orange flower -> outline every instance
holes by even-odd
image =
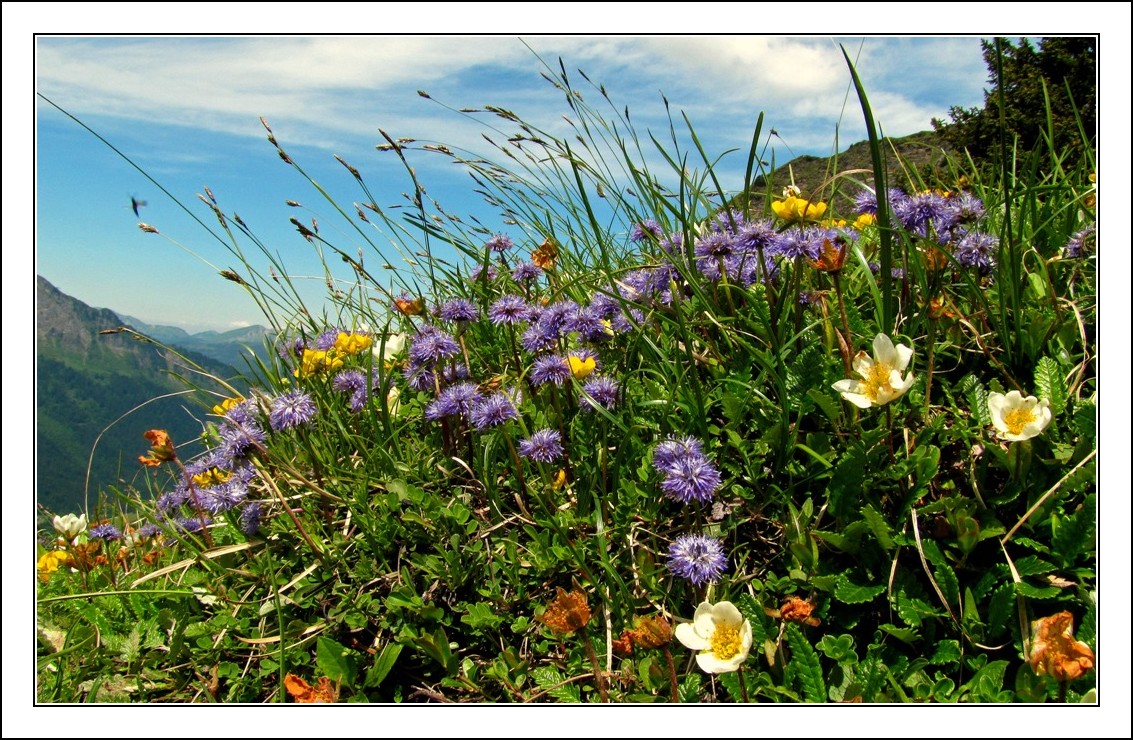
[[[772,617],[810,626],[819,626],[822,621],[812,616],[815,605],[808,600],[795,596],[790,596],[779,610],[765,609],[765,613]]]
[[[287,691],[294,699],[296,703],[334,703],[338,701],[338,690],[326,676],[319,678],[316,686],[312,686],[303,679],[289,673],[285,676],[284,684]]]
[[[411,298],[407,295],[403,295],[394,299],[395,309],[401,313],[408,316],[416,316],[424,313],[425,302],[423,297]]]
[[[818,270],[831,273],[841,272],[845,262],[848,250],[846,240],[840,236],[834,239],[824,239],[819,260],[809,260],[811,266]]]
[[[558,587],[556,599],[547,606],[545,611],[539,619],[547,626],[557,633],[570,634],[584,627],[591,617],[591,613],[584,593],[576,590],[569,593]]]
[[[645,617],[641,617],[636,620],[636,628],[633,632],[635,642],[640,646],[647,649],[660,647],[669,643],[672,639],[673,631],[671,623],[659,614]]]
[[[531,261],[537,266],[546,271],[553,270],[559,251],[559,247],[556,241],[552,238],[548,236],[536,250],[531,253]]]
[[[1049,675],[1059,681],[1070,681],[1079,678],[1094,667],[1095,656],[1087,644],[1073,638],[1073,615],[1067,610],[1054,615],[1033,621],[1031,625],[1032,639],[1029,662],[1037,675]]]
[[[165,430],[152,429],[147,431],[142,434],[152,444],[148,455],[138,457],[140,463],[146,466],[156,467],[165,462],[176,460],[177,456],[172,442],[168,434]]]

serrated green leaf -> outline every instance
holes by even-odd
[[[926,617],[936,617],[943,616],[942,612],[934,608],[927,602],[919,598],[907,596],[903,590],[895,594],[893,600],[894,606],[900,619],[911,627],[920,627]]]
[[[468,606],[468,613],[461,616],[461,622],[468,625],[475,630],[487,628],[494,629],[503,621],[503,616],[493,609],[491,605],[485,602],[479,602]]]
[[[1013,543],[1020,546],[1026,547],[1039,553],[1048,554],[1050,551],[1049,547],[1044,544],[1024,536],[1016,536],[1010,541]]]
[[[907,644],[912,644],[919,639],[919,633],[914,629],[906,627],[901,627],[891,624],[882,624],[878,628]]]
[[[988,392],[977,377],[969,374],[960,380],[957,387],[968,401],[968,410],[981,426],[987,426],[991,424],[990,412],[987,405]]]
[[[849,447],[835,466],[826,490],[832,515],[840,519],[846,519],[852,516],[861,495],[865,472],[868,468],[868,454],[863,441],[858,441]]]
[[[540,666],[532,671],[531,675],[538,688],[559,701],[571,703],[578,703],[582,700],[579,686],[575,684],[563,684],[564,676],[551,666]]]
[[[764,623],[766,616],[763,610],[748,593],[743,593],[733,603],[741,613],[742,616],[748,620],[752,628],[753,638],[753,645],[760,645],[766,637]]]
[[[996,638],[1007,630],[1014,610],[1016,594],[1013,583],[1004,583],[992,591],[988,609],[988,625],[991,637]]]
[[[317,660],[318,672],[335,682],[353,689],[358,670],[359,657],[356,651],[346,648],[328,637],[320,636],[317,643]]]
[[[820,390],[816,388],[810,388],[806,394],[827,417],[830,421],[835,421],[841,416],[841,409],[837,401],[824,390]]]
[[[1067,389],[1063,375],[1057,362],[1049,357],[1042,357],[1036,366],[1034,376],[1035,386],[1040,397],[1049,400],[1052,413],[1056,416],[1060,415],[1065,409],[1067,401]]]
[[[884,517],[871,506],[868,505],[862,508],[861,512],[863,519],[873,533],[879,544],[884,550],[888,551],[892,550],[893,546],[892,529],[886,521]]]
[[[1062,593],[1062,589],[1055,587],[1038,587],[1024,581],[1015,584],[1016,592],[1028,598],[1041,599],[1049,599],[1057,597]]]
[[[718,676],[718,680],[734,703],[743,703],[744,699],[742,690],[740,686],[738,675],[736,672],[722,673]]]
[[[1075,409],[1073,419],[1074,428],[1078,435],[1084,438],[1091,443],[1096,438],[1097,426],[1096,404],[1089,402],[1083,403],[1078,403]]]
[[[992,702],[996,701],[1003,685],[1003,681],[1009,661],[1002,660],[989,663],[978,671],[966,685],[979,701],[986,702]]]
[[[697,673],[689,673],[680,683],[678,689],[681,703],[697,703],[699,700],[702,682],[701,674]]]
[[[937,645],[935,650],[931,658],[929,658],[929,663],[933,665],[943,665],[958,662],[961,657],[961,653],[959,641],[955,640],[941,640]]]
[[[857,604],[870,602],[886,590],[885,584],[867,585],[859,585],[852,583],[846,575],[841,574],[834,591],[834,596],[838,601],[848,604]]]
[[[785,633],[792,654],[788,664],[796,679],[806,700],[813,703],[823,703],[827,700],[827,696],[820,662],[817,654],[798,626],[793,623],[787,623]]]
[[[1029,556],[1025,556],[1014,561],[1015,567],[1020,576],[1038,575],[1048,573],[1055,570],[1054,566],[1036,556],[1033,555]]]

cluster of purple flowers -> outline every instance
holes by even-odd
[[[888,199],[892,213],[905,230],[921,237],[933,239],[943,247],[950,249],[957,262],[964,267],[977,270],[981,275],[990,275],[996,264],[996,257],[999,240],[993,235],[977,231],[975,227],[985,214],[985,207],[980,199],[966,191],[945,196],[936,192],[926,192],[910,196],[898,188],[888,190]],[[855,196],[855,213],[876,215],[877,209],[876,193],[864,189]]]
[[[666,476],[661,485],[662,492],[670,498],[682,503],[689,503],[696,501],[703,503],[711,501],[722,480],[720,473],[704,453],[700,441],[690,436],[679,438],[672,437],[658,444],[654,450],[653,467]]]
[[[416,390],[429,390],[435,386],[437,371],[441,371],[441,376],[454,379],[462,375],[467,378],[467,367],[462,372],[456,364],[441,368],[441,363],[460,354],[460,346],[452,336],[433,326],[424,325],[413,338],[408,353],[408,363],[403,373],[410,387]]]
[[[691,582],[694,586],[700,586],[710,582],[716,582],[727,567],[727,559],[720,541],[704,535],[686,534],[677,537],[670,545],[666,565],[672,573]]]

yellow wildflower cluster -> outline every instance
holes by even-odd
[[[827,209],[827,203],[819,201],[813,202],[807,199],[798,197],[792,195],[781,201],[772,201],[771,207],[776,216],[780,219],[786,221],[818,220],[824,215]]]

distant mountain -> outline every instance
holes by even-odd
[[[178,348],[197,352],[225,365],[229,365],[239,370],[244,370],[250,354],[259,355],[262,359],[266,351],[264,339],[273,333],[268,328],[256,325],[234,329],[226,332],[208,331],[192,334],[181,328],[170,326],[149,324],[141,320],[121,314],[122,320],[132,328],[162,343]]]
[[[101,334],[127,324],[110,310],[93,308],[60,292],[44,278],[37,276],[36,465],[38,503],[57,513],[79,510],[83,504],[88,463],[91,459],[89,494],[91,507],[99,500],[99,491],[107,486],[147,488],[146,473],[137,463],[137,456],[144,453],[149,445],[141,434],[151,428],[167,429],[186,457],[193,454],[206,409],[201,407],[199,394],[174,395],[188,387],[179,377],[185,378],[197,387],[220,391],[220,386],[206,376],[188,371],[185,361],[149,342],[141,341],[129,333]],[[201,366],[205,372],[225,379],[234,375],[232,368],[202,354],[184,350],[185,357]]]
[[[868,140],[851,145],[835,157],[800,156],[784,164],[775,163],[776,169],[767,177],[760,176],[753,183],[752,192],[761,195],[769,189],[777,198],[786,185],[797,184],[805,195],[810,195],[837,173],[850,173],[836,181],[838,193],[832,205],[836,213],[843,217],[849,214],[853,197],[861,188],[858,182],[873,187],[872,162]],[[934,131],[924,131],[898,138],[884,138],[882,142],[889,186],[902,188],[908,192],[918,189],[921,181],[930,187],[945,186],[949,189],[955,188],[957,184],[950,182],[946,159],[955,152]],[[822,193],[822,199],[829,199],[830,185]]]

